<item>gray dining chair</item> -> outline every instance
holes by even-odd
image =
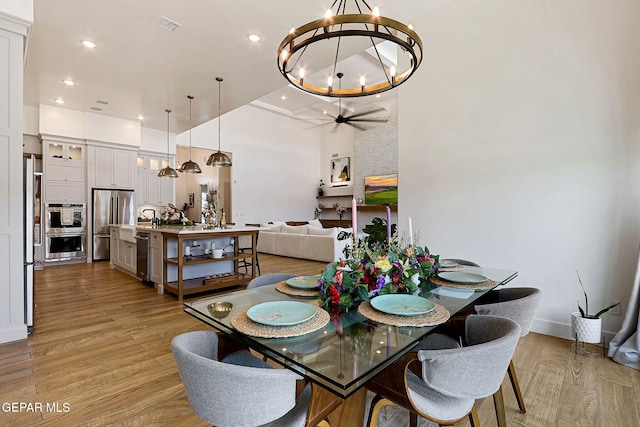
[[[212,331],[195,331],[182,334],[173,338],[171,346],[189,402],[198,416],[206,422],[218,427],[233,426],[294,427],[305,426],[311,395],[311,386],[307,385],[296,398],[296,381],[303,378],[288,369],[274,369],[245,350],[237,351],[218,362],[218,335]],[[329,425],[325,422],[320,424]]]
[[[297,277],[298,275],[287,273],[267,273],[267,274],[259,276],[253,279],[248,283],[247,288],[253,288],[275,284],[279,282],[284,281],[291,278]]]
[[[465,321],[465,336],[467,347],[458,347],[455,340],[450,342],[456,347],[431,350],[421,350],[417,352],[417,358],[410,358],[408,362],[400,364],[396,363],[383,372],[383,378],[375,378],[366,386],[376,393],[371,405],[368,422],[369,427],[376,425],[379,411],[384,406],[398,404],[410,409],[410,426],[416,427],[418,415],[441,425],[452,425],[468,416],[472,426],[479,426],[479,420],[474,400],[494,395],[495,408],[504,410],[500,388],[504,376],[520,336],[520,326],[514,321],[503,317],[471,315]],[[399,376],[404,379],[403,389],[397,389],[389,386]]]
[[[517,288],[506,288],[492,291],[485,295],[478,304],[475,305],[475,312],[480,315],[488,315],[505,317],[514,320],[520,325],[522,337],[528,334],[540,301],[541,291],[536,288],[519,287]],[[523,397],[520,389],[515,367],[512,360],[507,371],[509,376],[517,401],[521,413],[526,413],[526,409]]]

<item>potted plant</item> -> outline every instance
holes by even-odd
[[[583,309],[578,301],[578,312],[572,312],[572,335],[579,341],[587,343],[601,343],[601,316],[617,306],[622,302],[620,301],[605,308],[593,314],[589,314],[588,296],[580,278],[579,273],[577,273],[579,282],[584,294],[585,302],[585,308]]]

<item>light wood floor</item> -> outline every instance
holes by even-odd
[[[173,296],[157,294],[155,290],[116,270],[111,270],[106,262],[48,267],[36,273],[36,293],[35,330],[27,340],[0,345],[0,426],[49,426],[108,425],[147,426],[159,425],[206,426],[192,411],[186,398],[169,345],[173,336],[190,330],[207,329],[205,325],[184,313],[181,305]],[[539,426],[640,426],[640,372],[617,364],[603,357],[586,357],[574,354],[569,341],[531,333],[522,339],[516,352],[515,362],[528,407],[527,415],[518,413],[511,389],[505,388],[508,425]],[[289,272],[299,274],[317,274],[324,264],[264,255],[260,255],[262,272]],[[408,425],[407,411],[391,408],[381,414],[378,425],[384,427]],[[496,426],[491,398],[479,402],[482,426]],[[32,404],[21,412],[11,412],[10,402]]]

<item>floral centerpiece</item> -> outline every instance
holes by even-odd
[[[348,209],[344,206],[337,203],[335,203],[334,206],[338,215],[340,220],[342,221],[344,215],[347,210]]]
[[[319,291],[318,297],[320,305],[332,314],[354,307],[379,295],[400,293],[413,294],[419,292],[419,285],[437,273],[439,256],[431,254],[427,247],[413,246],[401,246],[396,239],[388,239],[385,243],[376,238],[376,232],[364,238],[358,239],[346,251],[347,257],[329,265],[322,273],[318,283]],[[377,218],[373,225],[384,226],[384,220]]]
[[[206,202],[202,208],[202,214],[205,219],[207,223],[211,223],[215,224],[217,221],[217,203],[218,195],[207,195]]]

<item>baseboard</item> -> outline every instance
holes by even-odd
[[[25,323],[20,325],[8,325],[0,327],[0,343],[4,343],[21,340],[27,338],[27,327]]]
[[[571,335],[571,325],[568,323],[553,322],[540,319],[534,319],[531,329],[531,331],[542,334],[572,340],[576,338]],[[602,331],[605,344],[611,341],[611,339],[615,336],[616,332]]]

